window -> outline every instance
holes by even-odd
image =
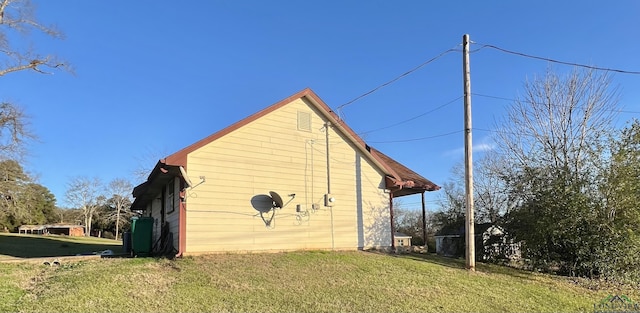
[[[167,186],[165,203],[166,209],[166,213],[169,214],[175,211],[175,200],[174,195],[175,183],[175,179],[172,179]]]

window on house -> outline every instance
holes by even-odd
[[[171,180],[167,185],[166,187],[167,189],[165,194],[166,194],[165,204],[166,208],[166,213],[169,214],[175,211],[175,201],[174,194],[175,184],[175,180]]]

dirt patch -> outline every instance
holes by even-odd
[[[31,300],[36,300],[45,292],[47,288],[47,284],[49,280],[53,275],[55,269],[50,266],[41,265],[32,274],[27,276],[20,284],[20,288],[24,290],[26,293],[25,297],[29,298]]]
[[[146,264],[142,269],[125,275],[118,275],[116,279],[120,280],[121,279],[128,281],[131,287],[127,294],[135,301],[137,300],[141,301],[144,299],[152,299],[165,296],[171,289],[173,285],[177,280],[176,276],[181,270],[175,261],[165,260],[157,262]],[[153,284],[153,288],[148,288],[149,284]]]

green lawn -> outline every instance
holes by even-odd
[[[191,257],[174,260],[148,258],[83,260],[75,262],[67,261],[56,267],[25,263],[17,264],[0,264],[0,312],[294,312],[594,312],[594,305],[610,294],[626,295],[633,300],[640,298],[640,292],[631,288],[593,290],[565,278],[527,272],[491,265],[479,264],[475,273],[466,271],[462,260],[456,260],[429,255],[392,255],[364,252],[293,252],[265,254],[227,254]]]
[[[115,253],[122,253],[122,242],[113,240],[93,237],[78,237],[51,235],[46,236],[40,235],[27,235],[0,233],[0,261],[21,258],[53,257],[60,256],[73,256],[77,254],[83,254],[107,250],[111,250]]]

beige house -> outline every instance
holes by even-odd
[[[438,190],[440,187],[369,146],[352,130],[310,89],[305,89],[183,149],[159,161],[146,181],[133,189],[135,200],[131,208],[154,218],[153,236],[155,250],[166,250],[172,246],[179,255],[231,251],[275,251],[321,249],[352,249],[389,248],[395,245],[392,223],[393,214],[392,199],[401,196]]]

